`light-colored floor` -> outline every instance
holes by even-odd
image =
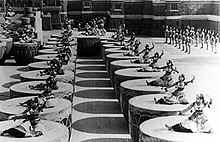
[[[111,85],[101,58],[89,59],[77,59],[76,82],[76,91],[73,104],[74,108],[73,115],[73,128],[71,141],[74,142],[86,141],[91,142],[129,142],[130,137],[126,123],[120,111],[119,105],[113,94],[113,89]],[[213,112],[219,112],[219,105],[215,102],[220,102],[219,94],[220,90],[219,85],[220,73],[220,54],[214,54],[210,51],[193,47],[192,49],[192,53],[188,55],[176,48],[170,45],[164,43],[164,39],[160,38],[140,38],[143,47],[145,43],[155,42],[155,48],[153,52],[164,50],[165,54],[159,64],[164,65],[166,60],[172,59],[180,72],[186,75],[186,80],[190,79],[194,75],[197,77],[193,85],[189,85],[186,89],[192,90],[189,95],[195,96],[196,93],[207,93],[214,99],[214,104],[212,108]],[[27,66],[16,66],[13,60],[9,59],[5,65],[0,65],[0,100],[3,101],[9,98],[9,87],[13,84],[20,82],[19,75],[22,72],[27,71]],[[44,40],[46,41],[50,34],[59,32],[61,31],[47,31],[44,35]],[[218,113],[213,113],[214,117],[218,118]]]

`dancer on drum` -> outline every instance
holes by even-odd
[[[177,104],[188,104],[188,102],[186,98],[185,99],[185,95],[184,91],[185,87],[186,86],[190,83],[194,83],[192,82],[196,79],[195,78],[194,76],[193,79],[189,81],[185,81],[185,77],[182,73],[179,77],[179,80],[170,86],[169,86],[165,88],[164,88],[166,92],[168,91],[167,88],[170,88],[174,86],[176,87],[175,91],[170,94],[172,95],[166,96],[165,96],[162,98],[158,100],[157,101],[155,97],[154,99],[155,103],[164,104],[170,104],[168,105]]]
[[[128,49],[130,50],[126,53],[123,53],[124,56],[136,56],[137,53],[138,55],[138,49],[141,43],[140,40],[136,39],[138,40],[135,40],[135,42],[133,46],[132,45],[131,49]]]
[[[167,87],[172,85],[173,81],[172,74],[175,73],[179,73],[175,67],[174,69],[174,66],[171,60],[168,60],[166,64],[166,66],[156,68],[159,70],[161,70],[165,71],[165,74],[161,77],[155,80],[150,82],[146,81],[147,85],[154,86],[158,86]]]
[[[157,61],[158,63],[159,59],[161,59],[164,53],[163,49],[160,55],[159,54],[157,51],[152,57],[147,58],[152,61],[150,63],[148,66],[149,67],[142,67],[142,68],[137,70],[137,71],[144,72],[151,72],[158,71],[157,67],[158,69]]]
[[[29,85],[29,88],[35,90],[40,90],[40,91],[44,90],[48,87],[52,89],[53,90],[57,90],[58,88],[56,79],[52,76],[51,76],[47,78],[45,82],[47,83],[45,84],[46,83],[42,83],[35,85]]]
[[[39,117],[40,112],[42,112],[44,107],[40,102],[39,104],[39,100],[35,98],[36,99],[32,99],[28,104],[27,102],[27,109],[20,114],[9,116],[9,119],[12,120],[16,121],[18,119],[24,119],[24,121],[19,125],[8,129],[1,132],[1,136],[12,136],[17,138],[36,137],[40,136],[45,134],[46,132],[45,126],[41,123],[41,121]]]
[[[150,49],[149,44],[147,44],[145,45],[145,49],[144,49],[140,52],[135,55],[135,56],[139,56],[140,54],[145,53],[139,58],[141,59],[137,59],[133,61],[130,62],[135,63],[150,63],[149,55],[150,53],[154,48],[154,44],[152,41],[152,46]]]
[[[180,115],[188,111],[193,109],[194,111],[191,116],[189,116],[186,120],[181,123],[176,124],[172,126],[168,126],[166,123],[165,127],[169,129],[168,130],[180,132],[193,133],[212,133],[213,131],[212,127],[211,127],[207,116],[204,111],[204,110],[206,107],[210,108],[210,106],[212,103],[212,99],[207,96],[203,95],[204,94],[200,94],[196,96],[196,101],[192,103],[189,107],[179,112]],[[204,98],[206,97],[207,99]]]

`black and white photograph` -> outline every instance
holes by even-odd
[[[220,5],[220,0],[0,0],[0,142],[218,142],[220,131]]]

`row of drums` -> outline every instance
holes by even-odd
[[[168,105],[156,104],[153,98],[159,99],[166,95],[166,93],[161,87],[155,86],[147,86],[146,81],[151,82],[149,81],[155,80],[160,77],[165,73],[163,72],[138,72],[138,68],[139,69],[148,65],[146,64],[136,63],[132,63],[131,61],[140,58],[137,56],[124,56],[124,52],[125,53],[129,52],[120,48],[125,47],[117,42],[105,40],[101,40],[101,54],[104,62],[106,66],[107,72],[110,78],[112,84],[114,88],[115,94],[119,101],[121,110],[129,126],[129,131],[133,142],[184,142],[194,141],[197,138],[205,140],[206,139],[210,139],[213,135],[205,135],[193,133],[179,133],[170,131],[165,128],[165,124],[172,125],[182,122],[188,116],[176,116],[177,112],[181,111],[190,105],[180,105],[182,104]],[[173,57],[163,57],[163,63],[159,63],[159,66],[163,66],[165,62]],[[194,98],[187,98],[192,103]],[[192,90],[185,90],[190,92]]]
[[[61,66],[64,70],[64,75],[57,75],[56,77],[58,89],[56,90],[52,90],[52,94],[54,94],[55,98],[50,99],[50,103],[55,107],[49,108],[44,108],[40,115],[42,122],[46,129],[46,133],[40,137],[24,138],[12,138],[0,136],[0,141],[20,142],[31,141],[42,142],[46,142],[63,141],[61,142],[69,141],[71,135],[72,113],[72,105],[74,89],[75,75],[76,57],[77,51],[76,46],[71,46],[72,57],[71,58],[67,65]],[[48,41],[43,47],[34,58],[34,62],[28,64],[29,71],[20,74],[20,78],[21,82],[10,87],[10,99],[3,101],[0,105],[1,120],[0,125],[0,131],[21,124],[23,120],[10,121],[12,120],[6,121],[10,115],[19,114],[25,110],[25,107],[18,104],[28,100],[40,94],[44,91],[30,89],[30,85],[34,86],[41,83],[45,83],[45,80],[50,76],[46,75],[40,75],[40,72],[50,67],[49,62],[54,59],[57,55],[57,53],[54,49],[63,47],[55,47],[61,34],[52,34]]]

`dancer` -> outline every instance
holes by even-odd
[[[189,81],[185,81],[185,77],[182,73],[179,77],[179,80],[170,86],[169,86],[165,88],[164,88],[166,92],[168,91],[167,88],[170,88],[174,86],[176,87],[175,91],[170,94],[172,95],[166,96],[165,96],[162,98],[158,100],[157,101],[155,97],[154,99],[155,103],[164,104],[170,104],[168,105],[177,104],[188,104],[188,102],[186,98],[185,99],[185,95],[184,91],[185,87],[186,86],[190,83],[194,83],[192,82],[196,79],[195,78],[194,76],[193,79]]]
[[[172,74],[175,73],[179,73],[175,67],[174,69],[174,66],[171,60],[169,60],[168,62],[167,60],[166,66],[160,67],[157,68],[157,69],[165,71],[165,74],[161,77],[155,80],[150,82],[146,81],[147,85],[154,86],[158,86],[167,87],[172,85],[173,81],[173,79]]]
[[[141,59],[137,59],[133,61],[130,62],[135,63],[150,63],[149,55],[150,53],[154,48],[154,43],[152,43],[152,47],[150,49],[149,44],[147,44],[145,45],[145,49],[144,49],[140,52],[135,55],[138,56],[143,53],[145,53],[139,58]]]
[[[165,124],[165,127],[169,129],[168,130],[180,132],[193,133],[212,133],[213,131],[213,130],[210,124],[207,116],[204,112],[204,110],[206,107],[210,108],[210,106],[212,103],[212,99],[207,96],[207,99],[205,99],[205,95],[201,94],[200,94],[196,96],[196,101],[191,104],[190,106],[183,110],[179,112],[180,115],[192,109],[194,109],[194,111],[191,116],[190,116],[184,121],[180,123],[176,124],[172,126],[167,126],[169,125]]]

